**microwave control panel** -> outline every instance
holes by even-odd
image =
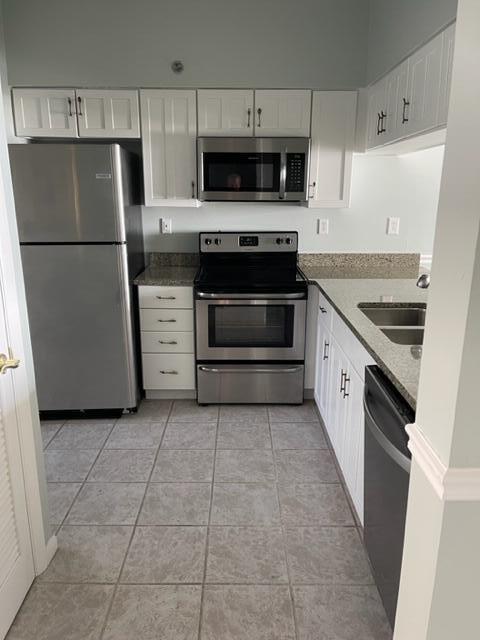
[[[287,153],[286,190],[288,192],[303,192],[305,184],[305,153]]]

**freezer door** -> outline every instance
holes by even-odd
[[[136,403],[136,381],[131,316],[131,299],[126,277],[126,245],[48,245],[44,246],[22,246],[22,255],[39,406],[41,410],[73,410],[134,407]]]
[[[118,145],[29,144],[25,145],[11,145],[9,149],[20,243],[112,242],[125,240],[123,196],[121,181],[120,149]]]

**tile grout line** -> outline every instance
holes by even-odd
[[[123,560],[121,564],[117,579],[115,583],[109,604],[106,611],[105,616],[98,638],[102,640],[105,632],[113,605],[120,583],[123,571],[132,543],[138,523],[153,472],[155,467],[162,442],[167,428],[168,422],[174,406],[174,401],[171,401],[169,411],[163,427],[162,435],[154,457],[152,466],[147,480],[145,484],[145,488],[142,500],[141,500],[135,521],[132,527],[132,531],[130,537]],[[151,419],[148,423],[152,423]]]
[[[206,582],[207,566],[209,550],[209,543],[211,520],[211,516],[213,504],[213,497],[215,477],[216,459],[220,417],[220,406],[218,408],[215,437],[212,476],[211,480],[210,501],[207,525],[205,548],[205,553],[202,584],[201,587],[200,606],[197,639],[201,640],[203,620],[203,615],[204,601]]]
[[[272,453],[275,475],[275,487],[280,519],[280,525],[285,563],[287,574],[288,587],[292,611],[294,631],[295,640],[298,640],[299,636],[297,620],[295,609],[295,605],[291,580],[291,573],[288,560],[287,541],[283,521],[282,512],[279,489],[277,464],[274,446],[273,443],[273,438],[270,417],[270,413],[267,407],[268,424],[272,449]]]

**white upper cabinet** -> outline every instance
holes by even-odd
[[[422,134],[446,126],[450,91],[455,29],[454,23],[395,68],[391,72],[369,88],[367,123],[367,148],[373,148]]]
[[[197,95],[198,101],[198,136],[253,136],[254,106],[254,90],[199,90]]]
[[[150,206],[197,206],[196,193],[196,92],[192,90],[141,90],[140,95],[143,159],[145,190],[145,205]]]
[[[95,137],[136,138],[140,137],[138,98],[138,92],[134,90],[120,91],[112,90],[34,89],[12,89],[15,122],[17,135],[31,137]]]
[[[456,24],[454,23],[444,31],[444,36],[442,54],[442,65],[438,122],[441,126],[447,124],[448,111],[451,85],[453,58],[455,39],[455,30]]]
[[[311,142],[309,192],[308,207],[349,207],[353,151],[355,135],[357,93],[348,91],[317,91],[313,92]]]
[[[410,135],[422,132],[437,126],[438,122],[442,57],[443,33],[441,33],[409,58],[409,65],[407,97],[408,108],[406,112],[405,133]]]
[[[75,93],[73,89],[12,89],[16,133],[18,136],[37,137],[77,137],[77,124],[75,110]]]
[[[254,120],[255,136],[260,137],[268,136],[293,137],[310,137],[311,91],[307,90],[255,90],[255,116]]]
[[[140,138],[140,132],[138,98],[138,92],[134,90],[98,90],[76,89],[76,109],[78,120],[78,128],[80,137],[99,137]]]

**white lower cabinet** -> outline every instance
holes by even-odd
[[[142,286],[139,289],[143,386],[146,391],[169,392],[181,391],[186,392],[195,390],[195,372],[193,318],[193,291],[191,287]]]
[[[324,314],[319,309],[317,328],[317,354],[315,388],[315,400],[325,425],[348,490],[360,520],[363,524],[363,481],[364,459],[364,421],[363,402],[364,372],[365,366],[373,364],[373,360],[347,326],[333,310],[330,328],[323,318]]]

